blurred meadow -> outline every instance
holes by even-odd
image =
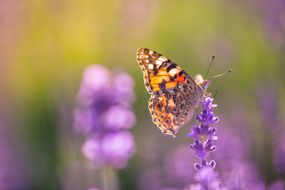
[[[163,190],[194,189],[191,185],[195,183],[195,170],[193,166],[197,159],[194,153],[189,147],[193,141],[187,137],[191,126],[197,122],[193,119],[181,129],[175,138],[162,134],[153,123],[148,110],[148,100],[150,96],[144,86],[142,73],[136,61],[136,50],[141,47],[149,48],[165,55],[180,66],[193,77],[197,74],[205,75],[213,54],[215,58],[209,77],[232,69],[233,73],[213,80],[207,92],[217,93],[213,102],[219,106],[214,110],[221,120],[216,126],[219,139],[216,143],[217,149],[209,156],[217,162],[215,169],[227,189],[257,189],[280,190],[285,189],[285,88],[285,0],[228,1],[224,0],[211,1],[185,0],[172,1],[144,0],[109,0],[103,1],[93,0],[31,0],[27,1],[13,0],[0,0],[0,186],[0,190],[48,190],[53,189],[76,190],[82,189],[119,190]],[[89,78],[96,80],[86,85],[95,84],[97,80],[108,85],[113,84],[107,93],[99,98],[111,98],[105,102],[111,104],[113,98],[117,98],[120,106],[115,109],[124,109],[130,116],[123,120],[131,126],[122,127],[126,136],[115,139],[129,139],[129,149],[126,149],[127,141],[119,145],[114,143],[113,151],[119,146],[129,153],[127,157],[119,152],[120,160],[109,160],[101,164],[96,163],[96,158],[82,147],[87,139],[93,138],[96,132],[91,135],[82,134],[75,128],[80,108],[93,109],[83,104],[80,98]],[[112,128],[122,118],[116,112],[107,118]],[[94,68],[103,69],[93,76]],[[80,118],[80,125],[88,121]],[[90,77],[86,68],[91,68]],[[96,90],[100,94],[106,92]]]

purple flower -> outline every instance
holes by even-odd
[[[261,14],[265,32],[269,38],[269,42],[273,44],[276,48],[282,48],[284,43],[284,37],[285,25],[284,18],[285,14],[284,12],[285,4],[284,0],[278,0],[274,1],[262,1],[261,4]],[[260,5],[260,1],[257,1],[259,6]]]
[[[280,114],[280,110],[279,99],[280,99],[277,87],[274,83],[267,83],[266,85],[264,84],[263,83],[262,88],[258,89],[257,93],[257,97],[259,109],[262,117],[262,121],[266,127],[270,129],[274,129],[273,132],[282,128],[282,123]]]
[[[283,190],[285,187],[284,182],[280,180],[279,180],[275,182],[269,186],[268,190]]]
[[[234,163],[230,166],[229,167],[225,167],[220,173],[220,178],[223,179],[224,183],[223,185],[229,189],[264,189],[259,187],[264,187],[264,183],[260,180],[257,169],[252,163],[248,161],[243,161],[245,162]]]
[[[212,167],[202,167],[204,168],[200,168],[202,169],[198,171],[194,177],[194,180],[195,178],[197,182],[198,181],[206,185],[208,184],[216,178],[217,176],[216,171],[215,173]]]
[[[195,173],[195,170],[191,164],[194,159],[193,154],[193,152],[190,152],[187,147],[182,146],[184,147],[179,147],[172,151],[167,151],[167,154],[164,155],[164,163],[163,161],[164,166],[163,175],[165,179],[163,180],[168,182],[167,183],[165,185],[178,187],[182,187],[190,183],[188,182]]]
[[[238,109],[241,107],[235,107],[234,112],[226,117],[224,118],[230,118],[232,115],[234,120],[230,119],[228,120],[224,119],[223,122],[226,127],[222,127],[220,133],[221,139],[217,143],[219,150],[211,157],[219,163],[218,167],[211,166],[216,163],[213,161],[208,162],[207,159],[211,151],[215,150],[212,144],[214,140],[213,139],[217,140],[215,128],[211,128],[210,124],[218,120],[213,113],[213,106],[204,100],[202,104],[202,112],[197,117],[200,122],[200,125],[193,126],[188,136],[194,139],[194,143],[190,147],[195,151],[196,155],[201,161],[200,163],[196,163],[195,167],[198,171],[194,177],[197,183],[192,184],[186,189],[191,190],[204,190],[208,189],[215,190],[235,190],[252,189],[265,190],[266,188],[273,189],[283,189],[284,183],[278,181],[269,186],[267,186],[261,179],[258,169],[255,164],[248,159],[250,155],[251,135],[247,129],[249,125],[246,121],[245,113],[243,109]],[[282,160],[284,160],[285,156],[282,146],[282,137],[279,142],[276,137],[273,142],[277,142],[274,151],[276,156],[274,161],[280,170],[283,168]],[[285,136],[280,133],[280,137]]]
[[[213,159],[220,164],[215,168],[219,173],[219,177],[223,183],[223,186],[230,190],[234,189],[256,189],[260,190],[265,189],[265,184],[261,179],[260,172],[254,162],[249,159],[250,155],[252,152],[252,148],[255,148],[253,143],[251,134],[249,130],[250,122],[249,124],[250,119],[247,115],[246,111],[243,106],[235,106],[231,109],[226,114],[222,116],[224,118],[221,123],[219,123],[220,128],[219,133],[220,138],[217,142],[217,146],[219,147],[213,156]]]
[[[218,106],[213,103],[213,98],[205,97],[201,103],[202,111],[196,115],[196,119],[201,123],[198,125],[194,125],[191,130],[187,137],[193,138],[194,142],[190,147],[195,151],[196,155],[200,161],[200,163],[195,163],[195,168],[197,172],[194,178],[198,183],[190,186],[188,189],[191,190],[202,190],[211,189],[216,190],[220,189],[220,185],[217,185],[218,181],[217,175],[214,170],[216,163],[214,160],[208,161],[207,160],[209,153],[216,150],[216,148],[212,143],[219,138],[215,135],[217,130],[210,125],[217,123],[220,119],[213,114],[213,109]]]
[[[190,147],[196,152],[196,156],[200,159],[201,163],[196,163],[194,167],[198,170],[205,167],[209,167],[214,168],[216,164],[214,160],[210,161],[211,162],[206,161],[206,159],[210,152],[215,151],[216,147],[212,143],[218,139],[218,138],[219,137],[215,136],[216,130],[216,128],[210,126],[210,125],[218,122],[219,118],[214,115],[213,110],[218,105],[211,103],[213,102],[213,98],[207,97],[205,97],[201,104],[202,109],[201,113],[200,113],[196,115],[196,119],[200,122],[200,125],[194,125],[191,130],[191,131],[188,135],[188,137],[193,138],[194,142]]]
[[[85,70],[77,97],[77,106],[74,112],[74,126],[77,131],[79,131],[85,135],[87,139],[82,148],[83,154],[97,166],[110,165],[116,168],[121,168],[125,167],[129,158],[134,154],[135,148],[134,138],[131,133],[126,130],[135,126],[136,118],[131,108],[131,104],[134,100],[133,81],[129,75],[125,73],[114,74],[104,67],[100,65],[91,65]]]
[[[262,121],[267,128],[268,126],[268,134],[272,136],[273,163],[275,167],[277,172],[280,173],[285,170],[285,155],[284,134],[285,134],[284,127],[284,122],[282,121],[282,117],[280,113],[283,113],[280,109],[280,103],[279,105],[280,98],[278,94],[278,90],[274,84],[263,85],[267,87],[265,87],[261,88],[258,92],[259,108],[261,115]]]
[[[198,183],[190,185],[189,187],[185,188],[185,190],[229,190],[225,188],[224,188],[222,184],[220,179],[219,179],[217,174],[212,167],[204,167],[197,171],[197,172],[194,177],[194,178]]]
[[[105,127],[111,129],[119,129],[117,130],[124,129],[128,129],[133,127],[136,121],[136,119],[134,113],[127,107],[116,105],[117,106],[112,106],[107,110],[105,112],[103,116],[102,115],[102,120],[104,124]]]
[[[139,175],[140,176],[139,189],[146,190],[158,190],[162,189],[162,186],[163,182],[161,178],[161,174],[157,168],[151,168],[144,171],[144,172]]]

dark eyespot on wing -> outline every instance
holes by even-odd
[[[166,81],[164,80],[163,79],[162,83],[159,84],[159,88],[162,90],[165,90],[166,88]]]
[[[170,82],[174,82],[175,80],[175,78],[176,74],[174,77],[170,77]]]

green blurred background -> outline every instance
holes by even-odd
[[[276,91],[280,117],[285,116],[284,83],[284,64],[285,13],[280,8],[279,1],[233,1],[219,0],[215,1],[181,0],[175,1],[143,0],[109,0],[103,1],[93,0],[30,0],[26,1],[14,0],[0,0],[0,118],[0,122],[10,136],[14,148],[24,164],[25,175],[31,189],[83,189],[96,184],[97,172],[92,170],[81,154],[82,138],[72,132],[73,111],[76,104],[75,99],[84,68],[91,64],[103,64],[114,71],[121,70],[126,71],[135,78],[136,101],[134,106],[138,122],[133,130],[137,145],[137,155],[129,162],[129,166],[118,173],[121,189],[137,189],[139,176],[145,166],[142,157],[144,151],[148,148],[147,141],[151,141],[157,148],[182,145],[186,147],[190,142],[186,137],[190,124],[182,129],[176,139],[166,138],[153,126],[147,107],[148,95],[143,84],[142,74],[136,62],[136,50],[140,47],[148,47],[165,55],[185,69],[192,76],[198,73],[205,74],[212,56],[216,57],[210,76],[221,73],[231,68],[233,72],[229,75],[214,80],[211,86],[219,91],[214,101],[219,104],[218,112],[225,114],[241,107],[249,124],[248,128],[255,146],[252,157],[260,166],[265,181],[269,183],[277,177],[270,164],[271,156],[265,152],[266,144],[272,140],[266,137],[267,130],[263,125],[258,100],[260,89]]]

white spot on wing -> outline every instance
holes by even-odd
[[[160,60],[156,60],[156,64],[159,66],[161,66],[162,62]]]
[[[153,64],[149,64],[148,67],[150,70],[153,70],[154,66]]]
[[[168,60],[166,57],[162,56],[161,56],[157,59],[161,62],[164,62]]]
[[[176,73],[177,74],[178,73],[178,69],[176,68],[174,68],[170,70],[169,73],[171,77],[174,77]]]

